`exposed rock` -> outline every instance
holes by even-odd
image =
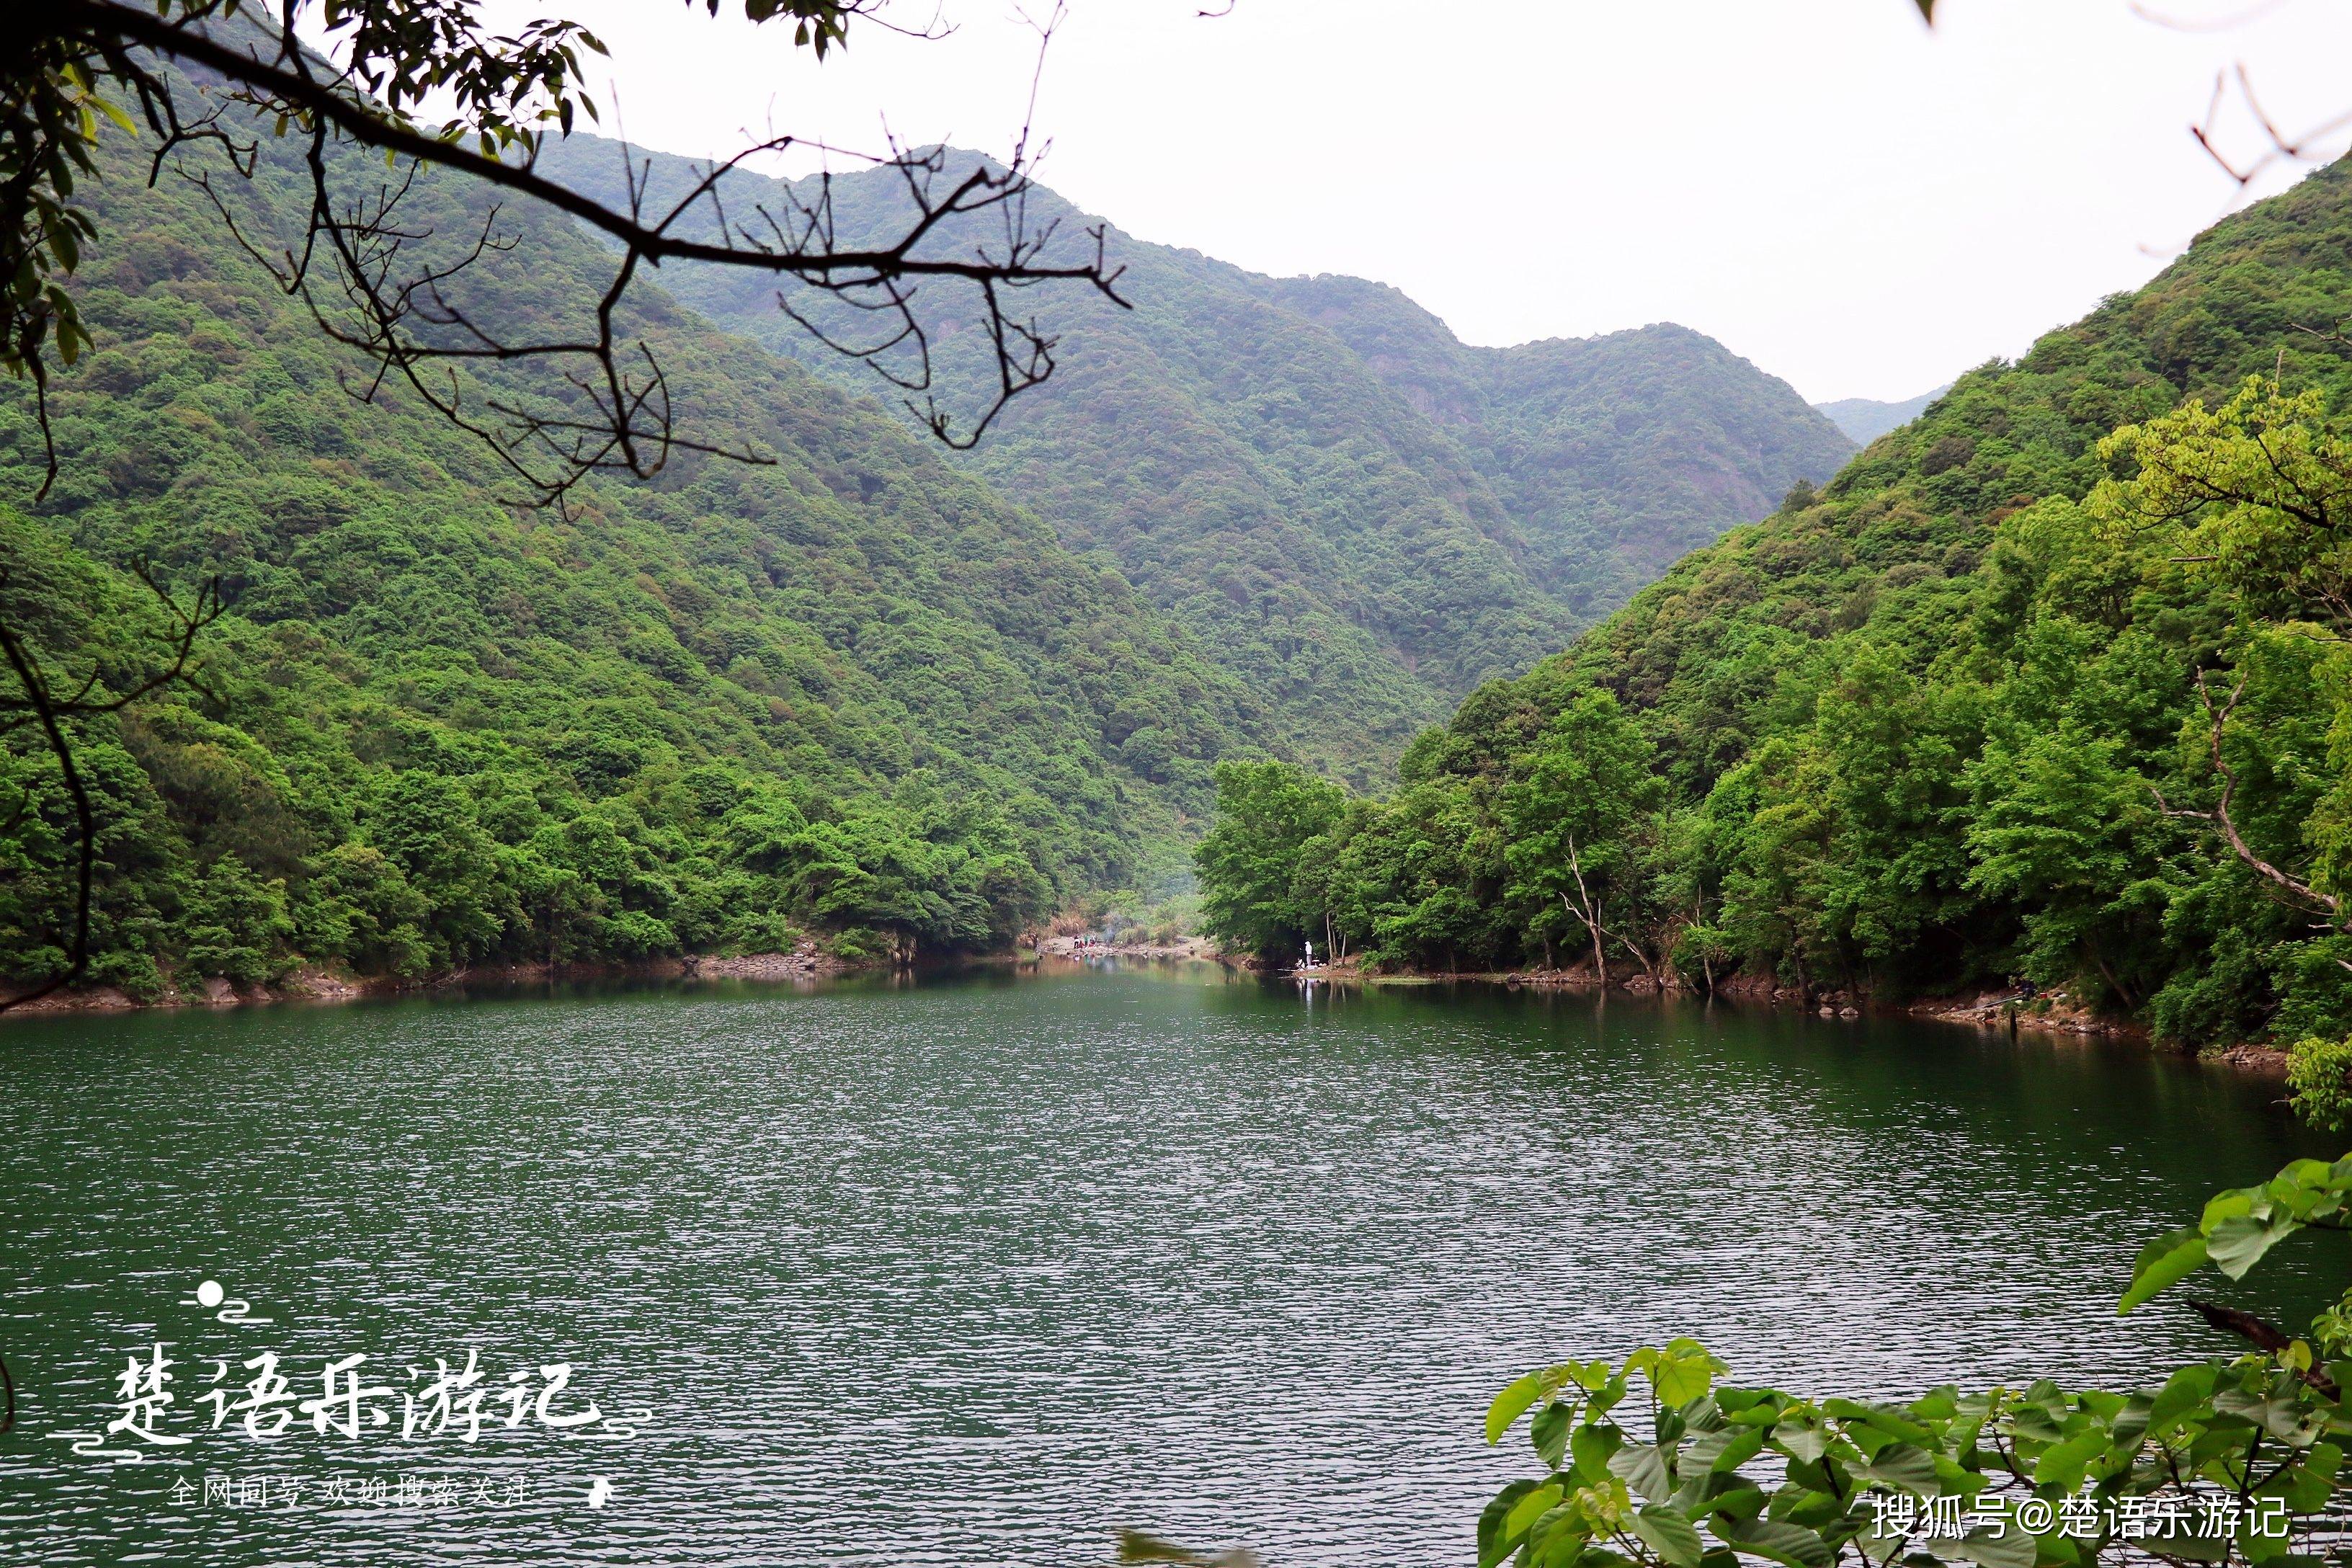
[[[837,958],[823,951],[813,940],[803,940],[789,953],[766,953],[730,956],[689,956],[680,961],[679,974],[688,978],[740,978],[764,980],[812,979],[843,972],[847,966]]]
[[[1972,997],[1928,999],[1914,1004],[1908,1010],[1913,1016],[1987,1028],[2144,1039],[2148,1037],[2145,1026],[2095,1013],[2062,989],[2027,996],[2018,992],[2004,990],[1979,994]]]

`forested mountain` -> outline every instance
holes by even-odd
[[[1461,344],[1439,320],[1389,286],[1329,275],[1308,279],[1255,279],[1261,291],[1337,334],[1372,373],[1461,445],[1522,533],[1530,574],[1584,623],[1614,607],[1685,552],[1770,510],[1796,481],[1824,479],[1853,448],[1790,389],[1703,334],[1666,323],[1585,340],[1551,340],[1500,349]]]
[[[1738,967],[1789,984],[1940,992],[2020,976],[2058,984],[2185,1041],[2341,1037],[2352,1026],[2352,949],[2337,899],[2352,866],[2352,707],[2346,700],[2352,453],[2341,441],[2352,363],[2336,326],[2352,311],[2352,164],[2337,163],[2208,232],[2155,282],[2041,340],[2021,360],[1971,371],[1916,421],[1879,439],[1822,489],[1801,489],[1773,515],[1685,558],[1617,614],[1521,679],[1490,683],[1408,751],[1396,795],[1357,801],[1281,767],[1224,771],[1224,818],[1202,853],[1212,914],[1229,933],[1274,947],[1329,928],[1390,963],[1488,966],[1574,959],[1717,979]]]
[[[1950,388],[1948,384],[1909,399],[1891,402],[1863,398],[1848,398],[1815,405],[1816,408],[1856,445],[1865,446],[1881,435],[1906,425],[1925,412],[1930,404]]]
[[[682,454],[655,484],[591,483],[568,514],[521,509],[487,450],[394,385],[362,406],[370,363],[328,341],[217,223],[196,187],[169,174],[149,187],[141,149],[125,135],[86,193],[100,231],[76,284],[97,345],[51,387],[62,476],[37,506],[41,448],[24,384],[0,384],[0,594],[64,689],[92,667],[118,689],[153,664],[163,616],[129,569],[144,561],[184,601],[217,574],[230,607],[198,644],[205,691],[178,688],[82,727],[77,749],[100,807],[96,978],[149,991],[165,972],[257,981],[299,958],[408,974],[487,959],[635,957],[686,949],[772,948],[808,923],[843,931],[847,948],[990,946],[1078,889],[1131,886],[1179,860],[1182,817],[1207,805],[1207,762],[1260,731],[1266,700],[1175,632],[1104,559],[1084,559],[893,420],[640,289],[625,328],[659,352],[687,418],[774,459],[757,468]],[[0,975],[48,973],[70,908],[73,819],[37,741],[19,726],[0,752]],[[516,208],[504,220],[515,240],[459,281],[466,307],[506,325],[588,319],[607,268],[570,223]],[[299,231],[299,143],[263,137],[257,179],[224,188],[258,247]],[[407,219],[464,243],[489,202],[466,182],[424,176]],[[467,384],[474,397],[545,398],[545,386],[494,367]]]
[[[1469,348],[1396,291],[1349,279],[1271,279],[1189,251],[1141,242],[1111,228],[1107,239],[1132,310],[1068,294],[1040,304],[1041,320],[1061,338],[1055,377],[1014,404],[967,466],[1054,526],[1073,548],[1108,550],[1139,588],[1265,697],[1275,747],[1361,784],[1383,778],[1404,741],[1482,679],[1531,664],[1692,546],[1769,510],[1797,478],[1823,479],[1851,447],[1791,390],[1700,336],[1673,327],[1499,351]],[[872,377],[810,346],[779,310],[771,281],[709,269],[667,268],[664,284],[715,321],[870,389]],[[623,153],[615,144],[578,134],[545,152],[541,168],[607,201],[623,198]],[[830,195],[845,235],[883,231],[899,214],[892,174],[835,176]],[[969,353],[974,335],[950,314],[935,321],[942,376],[971,401],[992,367]],[[1090,219],[1040,188],[1027,198],[1031,225],[1057,224],[1066,255],[1091,249]],[[688,160],[637,153],[651,205],[661,206],[695,176]],[[737,174],[725,185],[737,214],[784,194],[779,184]]]
[[[26,387],[0,387],[6,609],[61,682],[122,689],[155,665],[166,616],[133,573],[146,566],[183,603],[217,574],[228,611],[200,640],[201,680],[83,723],[77,741],[101,825],[92,978],[146,993],[170,978],[261,981],[305,961],[408,975],[478,963],[772,948],[815,927],[849,952],[989,946],[1078,891],[1164,883],[1212,800],[1211,761],[1248,752],[1299,758],[1368,785],[1383,781],[1406,738],[1485,675],[1533,662],[1674,546],[1754,512],[1837,440],[1786,388],[1675,328],[1511,351],[1467,350],[1392,293],[1350,301],[1343,280],[1278,281],[1122,237],[1134,312],[1077,302],[1056,374],[961,462],[870,403],[751,340],[805,349],[778,330],[772,287],[672,268],[663,279],[724,316],[736,336],[643,280],[623,303],[622,336],[655,352],[691,431],[762,454],[755,467],[683,451],[654,483],[591,482],[561,511],[528,508],[491,454],[397,384],[356,402],[374,366],[326,337],[258,260],[299,235],[306,184],[289,145],[264,134],[256,178],[219,184],[252,251],[226,234],[201,187],[146,172],[127,136],[87,192],[100,236],[76,281],[96,344],[50,388],[62,476],[37,504],[42,450]],[[15,823],[0,887],[0,975],[33,977],[58,966],[78,840],[69,803],[34,738],[19,728],[0,754],[0,807]],[[567,222],[520,206],[499,219],[504,237],[448,287],[474,321],[541,335],[593,316],[606,258]],[[491,210],[478,189],[425,174],[403,219],[455,257]],[[524,365],[485,361],[460,377],[467,400],[561,412],[568,389]],[[888,191],[847,180],[835,194],[845,229],[887,222]],[[950,404],[982,374],[947,321],[939,368]],[[1441,407],[1425,388],[1448,379],[1468,390]]]

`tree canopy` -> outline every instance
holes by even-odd
[[[805,933],[871,957],[996,948],[1046,910],[1100,889],[1153,889],[1180,875],[1186,825],[1208,811],[1211,760],[1242,746],[1258,700],[1139,599],[1114,570],[1065,552],[1048,529],[941,462],[931,442],[638,286],[618,311],[618,327],[675,365],[679,395],[761,447],[761,465],[684,453],[654,482],[591,479],[560,509],[520,505],[495,452],[395,387],[366,405],[342,390],[369,374],[369,351],[323,333],[215,221],[206,194],[184,179],[143,185],[135,144],[107,142],[86,200],[110,243],[77,274],[92,346],[50,386],[48,431],[62,464],[43,499],[44,437],[29,386],[0,386],[0,490],[32,504],[0,506],[0,626],[16,628],[61,697],[90,708],[137,692],[186,632],[173,612],[215,583],[187,679],[115,710],[59,717],[90,808],[87,832],[52,752],[26,727],[0,745],[0,975],[28,984],[71,973],[79,851],[90,853],[89,978],[132,991],[274,979],[306,963],[397,977],[520,961],[611,962],[790,947]],[[564,215],[515,213],[518,247],[485,256],[469,286],[486,310],[593,313],[611,262]],[[251,231],[299,236],[309,181],[298,146],[264,137],[239,216]],[[449,233],[476,229],[496,194],[432,171],[411,186],[412,211]],[[469,372],[490,396],[540,396],[528,365]]]
[[[909,216],[898,232],[844,243],[823,198],[753,207],[689,237],[680,222],[716,198],[719,163],[664,210],[649,210],[640,188],[614,206],[589,200],[536,170],[543,136],[596,117],[583,63],[604,46],[582,26],[556,17],[497,34],[471,0],[61,0],[0,17],[0,365],[26,385],[41,461],[26,499],[45,499],[61,475],[52,380],[100,346],[75,281],[89,258],[121,241],[105,229],[101,184],[127,180],[185,182],[205,205],[182,220],[231,242],[304,308],[317,331],[365,362],[341,366],[343,385],[373,403],[397,390],[478,441],[529,501],[569,510],[582,484],[599,473],[652,479],[682,453],[775,462],[737,437],[680,427],[671,373],[622,306],[644,265],[689,258],[788,279],[898,325],[877,342],[832,345],[878,368],[940,440],[969,443],[1013,396],[1052,374],[1054,341],[1010,306],[1025,286],[1067,280],[1118,297],[1099,247],[1074,260],[1043,256],[1052,233],[1025,226],[1024,161],[948,175],[935,153],[893,148],[880,162],[898,177]],[[176,599],[158,585],[158,613],[175,626],[161,660],[70,679],[51,668],[22,622],[0,618],[0,645],[15,689],[0,700],[0,723],[27,729],[47,752],[69,821],[59,844],[77,866],[69,910],[55,941],[17,945],[16,957],[41,957],[31,996],[83,977],[89,963],[100,824],[88,772],[77,760],[77,721],[118,713],[136,696],[187,679],[194,637],[221,613],[214,585],[201,582]],[[497,287],[502,261],[555,214],[599,232],[612,246],[599,287],[570,296],[568,314],[526,308]],[[933,393],[927,324],[910,309],[917,280],[972,289],[983,338],[994,345],[992,382],[964,421]],[[744,0],[754,25],[790,21],[794,43],[821,58],[842,45],[871,0]],[[432,174],[520,200],[544,214],[441,199]],[[983,239],[943,238],[943,225],[982,212],[1002,218]],[[426,102],[454,110],[438,124],[417,118]],[[722,0],[689,0],[715,16]]]

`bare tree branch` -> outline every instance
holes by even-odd
[[[2245,1340],[2267,1352],[2274,1354],[2288,1348],[2294,1339],[2284,1331],[2253,1313],[2196,1298],[2189,1298],[2186,1304],[2213,1328]],[[2305,1384],[2332,1400],[2340,1397],[2340,1391],[2334,1379],[2317,1367],[2305,1367],[2297,1373]]]
[[[841,232],[830,174],[743,213],[729,210],[727,182],[751,157],[811,144],[775,135],[707,166],[666,206],[649,201],[649,172],[630,171],[620,207],[583,195],[539,171],[542,125],[572,129],[575,108],[597,112],[580,86],[580,55],[604,47],[576,23],[551,19],[493,37],[469,0],[71,0],[0,5],[0,367],[29,380],[43,450],[40,500],[59,474],[49,373],[92,345],[65,282],[99,231],[74,192],[101,175],[96,140],[103,122],[142,123],[154,140],[145,173],[189,181],[226,231],[331,338],[362,355],[367,371],[337,374],[352,395],[373,402],[395,384],[484,445],[532,503],[568,510],[574,488],[599,472],[650,480],[681,451],[750,464],[773,461],[745,445],[681,432],[670,378],[650,343],[629,325],[628,292],[648,267],[681,260],[765,273],[884,324],[855,342],[778,292],[779,308],[823,345],[873,366],[934,437],[969,447],[1014,397],[1053,374],[1055,339],[1017,306],[1024,289],[1066,282],[1125,308],[1099,226],[1087,247],[1055,246],[1055,224],[1030,221],[1030,132],[1024,125],[1011,163],[951,167],[945,150],[898,147],[863,162],[891,172],[905,220],[854,242]],[[570,333],[511,332],[466,299],[467,275],[520,243],[499,206],[452,237],[415,216],[427,169],[551,210],[604,237],[617,253],[590,320]],[[0,617],[0,656],[19,693],[0,702],[0,731],[34,725],[71,806],[77,840],[75,905],[63,968],[0,1010],[42,997],[88,974],[96,826],[88,783],[75,759],[71,723],[191,677],[194,637],[221,610],[210,584],[184,614],[168,596],[178,629],[153,673],[110,695],[96,671],[62,691],[20,627]],[[919,292],[926,285],[971,290],[992,368],[976,410],[944,407]],[[289,138],[309,189],[290,244],[242,217],[222,175],[252,181],[265,136]],[[880,0],[745,0],[753,22],[782,18],[820,58]],[[545,390],[478,379],[494,368],[537,363],[559,373]],[[302,47],[296,24],[321,15],[341,64]],[[434,93],[457,100],[452,124],[420,124],[411,111]],[[1062,10],[1035,26],[1042,59]],[[194,101],[165,61],[200,79]],[[686,0],[715,15],[722,0]],[[917,37],[944,33],[937,16]]]
[[[2246,841],[2231,813],[2231,803],[2238,786],[2237,777],[2225,760],[2222,746],[2224,731],[2245,690],[2248,676],[2241,672],[2225,702],[2216,709],[2206,671],[2200,669],[2195,679],[2209,722],[2209,750],[2211,764],[2222,782],[2213,810],[2206,811],[2172,807],[2153,785],[2149,786],[2161,811],[2168,817],[2205,821],[2215,825],[2237,858],[2263,879],[2331,917],[2331,927],[2340,924],[2344,912],[2340,900],[2285,872],[2256,853]]]
[[[1055,224],[1029,221],[1029,129],[1023,127],[1010,165],[950,170],[944,150],[893,147],[867,163],[893,173],[908,216],[878,241],[849,244],[839,230],[829,174],[745,216],[728,212],[722,184],[750,158],[804,144],[789,136],[772,137],[704,168],[681,197],[659,209],[647,203],[647,179],[632,170],[625,206],[612,207],[539,173],[535,134],[513,132],[521,159],[414,122],[399,108],[418,84],[387,67],[341,68],[301,47],[292,31],[303,0],[282,0],[278,28],[255,44],[224,35],[217,23],[239,14],[236,0],[186,0],[175,12],[121,0],[55,0],[41,26],[91,54],[110,79],[126,84],[159,143],[150,177],[176,152],[205,143],[222,150],[233,173],[250,178],[257,146],[228,129],[218,106],[191,120],[152,60],[162,55],[220,78],[230,100],[263,122],[299,131],[311,195],[299,244],[271,247],[255,242],[207,172],[188,173],[237,242],[307,306],[326,334],[369,355],[378,370],[353,392],[373,398],[394,376],[436,411],[482,440],[539,504],[558,504],[579,480],[600,470],[651,479],[681,449],[749,463],[764,460],[743,446],[686,437],[677,431],[668,381],[651,347],[618,324],[621,303],[644,266],[679,260],[770,272],[888,323],[862,342],[827,329],[780,292],[779,309],[822,345],[876,368],[936,438],[970,447],[1013,397],[1049,377],[1055,339],[1012,305],[1021,289],[1073,282],[1124,308],[1100,227],[1088,230],[1091,250],[1069,257],[1054,248]],[[430,265],[408,259],[435,237],[399,216],[425,167],[437,168],[550,207],[608,237],[620,253],[589,334],[557,340],[509,341],[456,301],[451,286],[474,265],[513,246],[494,211],[467,246]],[[992,368],[982,405],[961,416],[941,405],[919,290],[926,280],[971,288],[979,301]],[[565,364],[561,414],[467,391],[460,366],[535,360]],[[385,154],[405,172],[350,192],[343,144]],[[1043,54],[1063,16],[1060,5],[1035,28]],[[389,106],[368,91],[390,80],[398,88]],[[357,57],[378,62],[382,46],[373,38]]]
[[[37,726],[45,748],[56,765],[74,817],[76,835],[75,897],[65,964],[47,978],[14,995],[0,997],[0,1013],[34,1002],[85,977],[89,963],[91,908],[96,865],[96,814],[66,727],[69,719],[113,713],[169,684],[194,684],[194,658],[200,633],[222,614],[223,603],[216,580],[202,584],[192,605],[182,607],[142,564],[137,573],[167,613],[168,628],[161,637],[164,659],[121,690],[107,689],[96,667],[68,694],[58,695],[40,660],[16,629],[0,617],[0,658],[14,675],[20,695],[0,699],[0,733],[26,721]],[[7,586],[7,574],[0,571],[0,589]]]
[[[2315,145],[2352,124],[2352,110],[2336,116],[2291,137],[2281,132],[2257,97],[2248,68],[2240,60],[2228,71],[2218,73],[2203,121],[2189,126],[2190,136],[2209,157],[2242,192],[2267,169],[2283,162],[2305,162],[2315,156]],[[2246,109],[2260,128],[2268,145],[2242,165],[2223,152],[2220,144],[2219,120],[2232,80]]]

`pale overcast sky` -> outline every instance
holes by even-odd
[[[2280,129],[2293,134],[2352,107],[2352,5],[2321,0],[1947,0],[1932,33],[1906,0],[1234,0],[1227,16],[1202,17],[1200,0],[1072,0],[1045,62],[1036,126],[1053,143],[1041,180],[1132,233],[1277,274],[1342,271],[1394,283],[1477,343],[1584,335],[1668,319],[1710,332],[1813,399],[1910,396],[2140,283],[2233,202],[2232,187],[2189,139],[2220,70],[2242,60]],[[866,26],[822,68],[792,49],[782,24],[762,29],[653,0],[491,0],[499,18],[559,12],[588,22],[610,45],[620,124],[642,145],[694,155],[730,152],[770,125],[861,147],[877,145],[884,119],[899,138],[1006,152],[1027,103],[1035,39],[1008,0],[943,0],[953,37],[918,43]],[[2223,123],[2250,152],[2261,140],[2242,112]],[[919,26],[931,0],[903,0],[893,16]]]

